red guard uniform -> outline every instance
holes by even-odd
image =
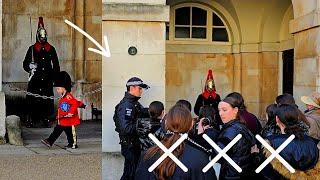
[[[58,115],[57,120],[58,118],[58,124],[62,126],[75,126],[80,124],[80,119],[78,113],[78,109],[83,103],[74,98],[74,96],[70,93],[66,93],[66,95],[59,100],[59,104]]]
[[[83,102],[79,101],[70,93],[71,91],[71,79],[68,73],[64,71],[61,72],[60,72],[56,82],[55,83],[55,87],[63,87],[66,89],[66,93],[61,97],[59,101],[59,105],[57,117],[58,122],[54,130],[50,135],[49,138],[42,140],[43,141],[41,142],[50,147],[53,145],[56,140],[61,134],[64,131],[67,137],[68,143],[69,144],[65,147],[74,149],[78,148],[77,143],[76,126],[80,124],[80,120],[78,112],[78,108],[85,108],[85,106]]]

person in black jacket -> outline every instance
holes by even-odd
[[[163,140],[163,139],[165,135],[167,130],[166,130],[165,126],[166,116],[164,116],[161,122],[161,125],[159,129],[154,133],[155,137],[157,137],[160,141]],[[190,111],[191,113],[191,103],[188,101],[184,99],[181,99],[177,101],[175,105],[183,106],[184,107]],[[189,135],[190,137],[190,132]]]
[[[216,92],[215,82],[214,82],[212,70],[209,70],[208,73],[204,91],[199,95],[196,101],[194,108],[194,113],[198,116],[199,116],[199,112],[201,107],[205,105],[207,105],[211,106],[216,110],[214,111],[218,112],[218,105],[221,100],[220,96]],[[216,119],[219,125],[223,124],[222,123],[219,115],[217,113]]]
[[[242,134],[242,138],[227,152],[231,159],[242,169],[242,173],[240,173],[224,159],[221,162],[220,179],[241,179],[250,177],[254,177],[256,174],[254,170],[252,159],[252,154],[251,150],[256,144],[254,136],[246,126],[240,122],[239,117],[239,109],[241,105],[236,98],[232,97],[227,97],[219,103],[219,113],[224,124],[216,141],[218,146],[222,149],[224,149],[238,134]]]
[[[191,113],[192,107],[191,103],[187,100],[183,99],[181,99],[177,101],[176,104],[176,105],[180,105],[186,107]]]
[[[177,180],[185,179],[192,180],[213,180],[217,179],[213,168],[210,168],[206,173],[202,172],[203,167],[205,167],[209,162],[209,155],[199,149],[194,147],[193,141],[186,140],[176,148],[172,153],[189,169],[186,173],[179,167],[175,163],[171,158],[167,158],[163,161],[152,172],[148,172],[148,168],[164,153],[158,146],[154,146],[149,149],[141,158],[136,172],[135,179],[138,180],[168,180],[166,179]],[[168,149],[180,138],[182,134],[189,132],[193,125],[193,122],[190,111],[186,108],[180,105],[174,105],[169,111],[166,117],[166,128],[168,132],[166,136],[162,142]]]
[[[115,123],[116,129],[115,129],[119,134],[121,149],[121,153],[124,157],[125,161],[124,166],[123,176],[122,174],[121,180],[130,180],[134,179],[134,176],[140,155],[140,144],[139,139],[137,133],[136,124],[137,118],[143,116],[143,109],[142,105],[138,102],[143,92],[143,88],[147,89],[150,87],[142,82],[141,78],[133,77],[128,80],[126,84],[127,90],[124,97],[120,102],[115,108],[115,113],[113,118]]]
[[[258,119],[255,115],[247,111],[243,97],[240,93],[236,92],[233,92],[229,94],[225,97],[232,97],[236,99],[240,105],[239,112],[239,118],[241,122],[245,124],[247,128],[251,131],[251,133],[255,135],[260,133],[262,129],[262,127],[259,120]]]
[[[265,126],[263,128],[260,134],[263,138],[267,138],[269,136],[273,135],[277,135],[281,134],[280,128],[276,125],[276,117],[277,105],[275,104],[269,104],[271,105],[267,106],[266,111],[267,122]]]
[[[244,123],[240,122],[239,110],[242,105],[241,101],[234,97],[227,97],[219,103],[219,114],[223,123],[222,127],[219,133],[218,129],[210,128],[215,131],[208,131],[208,124],[206,127],[203,123],[203,119],[204,118],[200,119],[198,131],[199,134],[205,134],[209,136],[222,150],[240,133],[242,137],[232,148],[227,151],[228,156],[242,169],[242,172],[240,173],[223,158],[219,160],[221,166],[219,179],[246,179],[250,178],[265,179],[271,180],[277,177],[271,165],[269,163],[258,175],[253,171],[264,161],[265,157],[260,150],[257,142],[254,136]],[[216,151],[212,149],[212,159],[217,155]]]
[[[214,141],[216,141],[217,136],[218,137],[220,130],[215,118],[217,113],[212,106],[205,105],[200,108],[199,117],[199,122],[197,123],[196,124],[194,128],[195,130],[194,136],[192,137],[194,141],[198,143],[207,149],[211,149],[213,147],[201,136],[204,134],[208,135],[208,137]]]
[[[297,107],[292,105],[283,104],[278,107],[276,113],[276,121],[277,125],[281,130],[281,134],[272,135],[267,137],[271,145],[276,150],[290,135],[294,134],[295,138],[287,145],[285,149],[280,152],[280,156],[288,162],[293,168],[297,170],[304,171],[309,170],[315,167],[318,161],[319,157],[319,151],[316,144],[310,136],[305,135],[304,131],[299,124],[299,111]]]
[[[298,108],[298,106],[296,105],[294,97],[290,94],[286,93],[283,94],[276,97],[276,101],[275,101],[278,106],[285,104],[294,106]],[[302,128],[304,132],[305,135],[309,135],[310,124],[307,119],[304,113],[298,109],[299,111],[299,121],[298,121],[300,128]]]
[[[159,101],[153,101],[149,106],[148,113],[149,111],[150,118],[139,118],[137,122],[137,131],[139,138],[142,152],[148,149],[155,144],[153,142],[148,136],[150,132],[151,133],[154,134],[161,126],[161,122],[164,115],[164,104]]]
[[[47,42],[47,35],[46,31],[44,27],[43,18],[39,16],[38,28],[36,38],[36,42],[34,45],[30,46],[23,62],[23,67],[25,71],[29,73],[28,86],[27,91],[31,93],[40,95],[49,96],[53,96],[53,89],[54,77],[60,72],[60,68],[58,59],[56,51],[54,47]],[[26,96],[28,115],[26,127],[31,127],[42,123],[46,127],[50,127],[49,122],[49,117],[54,115],[54,99],[45,99],[37,97],[30,95]]]

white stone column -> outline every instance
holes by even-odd
[[[290,33],[294,34],[295,47],[294,50],[294,91],[293,93],[297,103],[301,109],[305,108],[305,105],[301,102],[300,97],[304,95],[309,95],[314,91],[320,92],[320,52],[319,48],[320,42],[320,20],[319,15],[320,7],[320,0],[312,0],[308,1],[300,0],[293,0],[294,19],[290,21]]]
[[[0,0],[0,8],[1,6],[0,11],[0,17],[1,15],[0,20],[1,24],[0,29],[0,56],[1,54],[0,59],[0,81],[1,79],[0,88],[0,93],[2,90],[2,16],[3,18],[2,13],[2,0]]]
[[[6,115],[5,106],[5,95],[3,91],[2,90],[2,56],[2,27],[1,25],[0,28],[0,82],[1,80],[0,87],[0,141],[1,143],[1,139],[4,138],[6,132],[5,125],[5,119]],[[0,0],[0,23],[2,25],[2,0]]]
[[[102,69],[102,81],[103,91],[102,95],[103,111],[103,121],[102,152],[119,152],[120,150],[118,134],[116,133],[113,119],[114,109],[116,105],[123,97],[126,90],[125,86],[126,82],[130,77],[137,76],[141,78],[146,83],[152,88],[144,92],[140,101],[145,108],[153,101],[157,100],[165,103],[165,22],[169,20],[169,7],[165,5],[165,0],[153,0],[147,3],[143,1],[123,0],[114,2],[109,0],[103,4],[103,11],[102,16],[103,20],[102,29],[102,37],[107,35],[111,53],[111,58],[103,58]],[[128,49],[130,46],[135,46],[137,49],[137,55],[128,55]]]

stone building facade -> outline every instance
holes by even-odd
[[[276,96],[285,92],[293,93],[298,105],[303,109],[300,97],[320,90],[319,41],[320,37],[319,20],[320,0],[257,0],[152,0],[148,1],[138,0],[104,0],[102,16],[102,36],[108,36],[111,54],[111,58],[104,58],[103,67],[103,151],[111,153],[119,151],[118,141],[112,118],[114,107],[122,97],[125,90],[125,82],[129,77],[134,75],[139,76],[151,86],[141,101],[145,107],[152,101],[159,100],[165,103],[166,109],[170,107],[179,99],[187,99],[194,105],[197,95],[202,91],[208,68],[213,69],[217,91],[222,97],[233,91],[241,92],[245,98],[248,109],[259,117],[263,117],[267,105],[274,102]],[[128,54],[129,46],[135,46],[138,51],[134,56]],[[106,155],[112,160],[113,156]]]

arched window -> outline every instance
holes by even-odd
[[[212,15],[212,41],[220,41],[227,42],[229,41],[227,29],[225,25],[221,19],[213,12]]]
[[[227,27],[224,22],[211,8],[198,4],[187,3],[189,4],[181,4],[176,6],[171,9],[172,13],[171,14],[170,23],[166,23],[166,39],[170,41],[188,41],[213,42],[229,42],[229,33]]]

